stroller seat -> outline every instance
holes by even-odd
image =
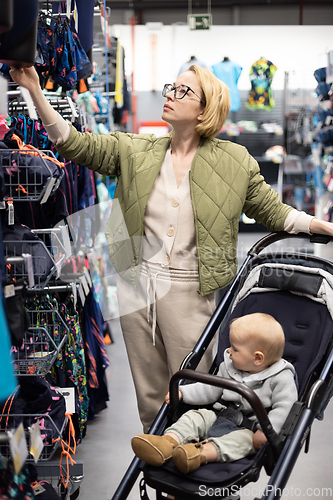
[[[273,263],[273,269],[262,264],[255,271],[258,276],[255,285],[245,295],[245,299],[241,297],[231,313],[228,325],[232,319],[248,314],[259,312],[270,314],[282,325],[285,333],[286,343],[283,357],[295,366],[299,391],[299,402],[305,402],[309,389],[317,379],[332,345],[333,329],[333,320],[326,304],[318,302],[318,291],[324,278],[306,269],[298,270],[301,266],[290,263],[289,276],[287,267],[284,261],[281,267],[284,271],[278,280],[279,263]],[[209,490],[211,498],[227,498],[230,493],[252,481],[256,481],[259,477],[261,468],[265,466],[267,473],[271,472],[271,458],[269,449],[267,445],[256,454],[231,463],[212,463],[202,466],[191,474],[184,475],[178,471],[171,460],[160,468],[145,466],[144,477],[147,484],[152,487],[174,495],[179,499],[186,500],[200,497]],[[223,360],[224,351],[229,345],[229,325],[220,336],[216,362],[217,367]],[[250,274],[246,281],[251,283],[254,273]]]
[[[237,305],[232,314],[230,319],[257,312],[262,312],[272,315],[283,326],[286,339],[285,349],[283,357],[295,366],[299,387],[299,401],[305,394],[305,390],[314,380],[313,373],[332,339],[333,327],[333,322],[325,304],[319,304],[308,298],[296,295],[288,291],[277,291],[279,292],[253,293]],[[205,491],[235,491],[237,483],[243,486],[251,481],[256,481],[267,458],[263,449],[257,455],[253,455],[231,463],[212,463],[201,467],[192,473],[185,476],[178,471],[171,460],[161,468],[147,467],[145,471],[146,483],[152,487],[166,485],[171,482],[174,494],[179,487],[179,495],[185,500]],[[224,350],[229,346],[227,329],[223,334],[217,356],[217,366],[223,361]],[[237,477],[241,481],[235,481]]]
[[[156,490],[156,499],[163,499],[162,493],[172,495],[177,500],[194,500],[204,496],[221,499],[237,498],[238,490],[251,482],[257,481],[263,467],[269,477],[267,486],[273,486],[265,491],[261,499],[271,500],[280,498],[304,443],[308,446],[311,426],[315,418],[322,419],[326,407],[333,393],[333,263],[307,254],[258,254],[267,246],[282,239],[295,237],[307,239],[320,243],[331,241],[318,235],[311,236],[303,234],[292,236],[286,233],[273,233],[264,237],[251,249],[230,288],[221,301],[193,350],[185,359],[180,371],[173,376],[170,383],[170,408],[163,405],[153,424],[150,433],[163,434],[164,430],[181,415],[177,413],[180,406],[184,412],[191,408],[178,400],[178,384],[188,380],[199,381],[216,385],[225,383],[226,379],[214,376],[223,359],[224,351],[229,345],[229,325],[232,319],[248,314],[259,312],[270,314],[283,326],[286,341],[283,357],[295,366],[299,392],[298,397],[279,435],[269,440],[258,453],[230,463],[209,463],[186,475],[178,471],[171,460],[158,468],[134,460],[112,500],[124,500],[123,492],[127,493],[136,476],[133,468],[140,468],[143,473],[140,498],[148,500],[145,484]],[[216,358],[209,375],[194,371],[221,324]],[[269,432],[262,427],[268,438]]]

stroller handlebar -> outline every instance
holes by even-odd
[[[179,406],[178,384],[180,380],[190,380],[222,388],[231,390],[236,392],[246,399],[251,406],[260,424],[262,430],[273,449],[273,452],[279,452],[281,440],[273,428],[266,411],[261,401],[254,391],[243,383],[237,382],[237,381],[215,375],[200,372],[188,369],[183,369],[175,373],[170,380],[170,407],[173,415],[177,415]]]
[[[266,235],[257,242],[252,246],[248,253],[250,255],[257,255],[263,250],[270,245],[278,241],[286,239],[305,239],[313,243],[326,244],[333,241],[333,236],[321,234],[313,234],[303,233],[293,234],[282,231],[280,232],[273,232]]]

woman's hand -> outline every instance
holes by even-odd
[[[169,406],[170,402],[170,394],[169,391],[165,397],[165,401]],[[183,399],[183,395],[181,391],[179,391],[179,400],[182,400]]]
[[[310,224],[310,230],[312,234],[324,234],[333,236],[333,223],[328,222],[315,218],[313,218]]]
[[[50,104],[47,100],[41,88],[38,74],[33,66],[26,68],[11,68],[10,74],[14,82],[23,87],[29,90],[33,101],[39,115],[44,125],[54,124],[58,119],[58,113]]]
[[[37,91],[40,90],[40,86],[39,77],[34,67],[33,66],[26,68],[11,68],[10,75],[14,82],[23,87],[27,88],[32,95]]]

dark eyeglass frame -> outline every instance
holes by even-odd
[[[174,93],[174,98],[178,100],[183,99],[188,93],[190,91],[196,96],[197,96],[202,104],[204,104],[204,100],[199,96],[188,86],[184,85],[180,85],[177,87],[172,86],[172,84],[165,84],[162,91],[162,96],[165,97],[166,97],[167,94],[173,91]],[[187,89],[184,94],[180,97],[177,97],[176,95],[177,91],[180,87],[184,87]]]

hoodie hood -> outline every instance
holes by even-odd
[[[251,381],[255,382],[256,380],[263,381],[287,369],[291,370],[292,374],[295,376],[296,373],[293,365],[284,359],[282,358],[264,370],[254,374],[250,374],[236,369],[232,361],[231,360],[227,348],[224,352],[224,359],[225,367],[229,376],[233,379],[239,381],[243,382],[245,377],[251,376]]]

